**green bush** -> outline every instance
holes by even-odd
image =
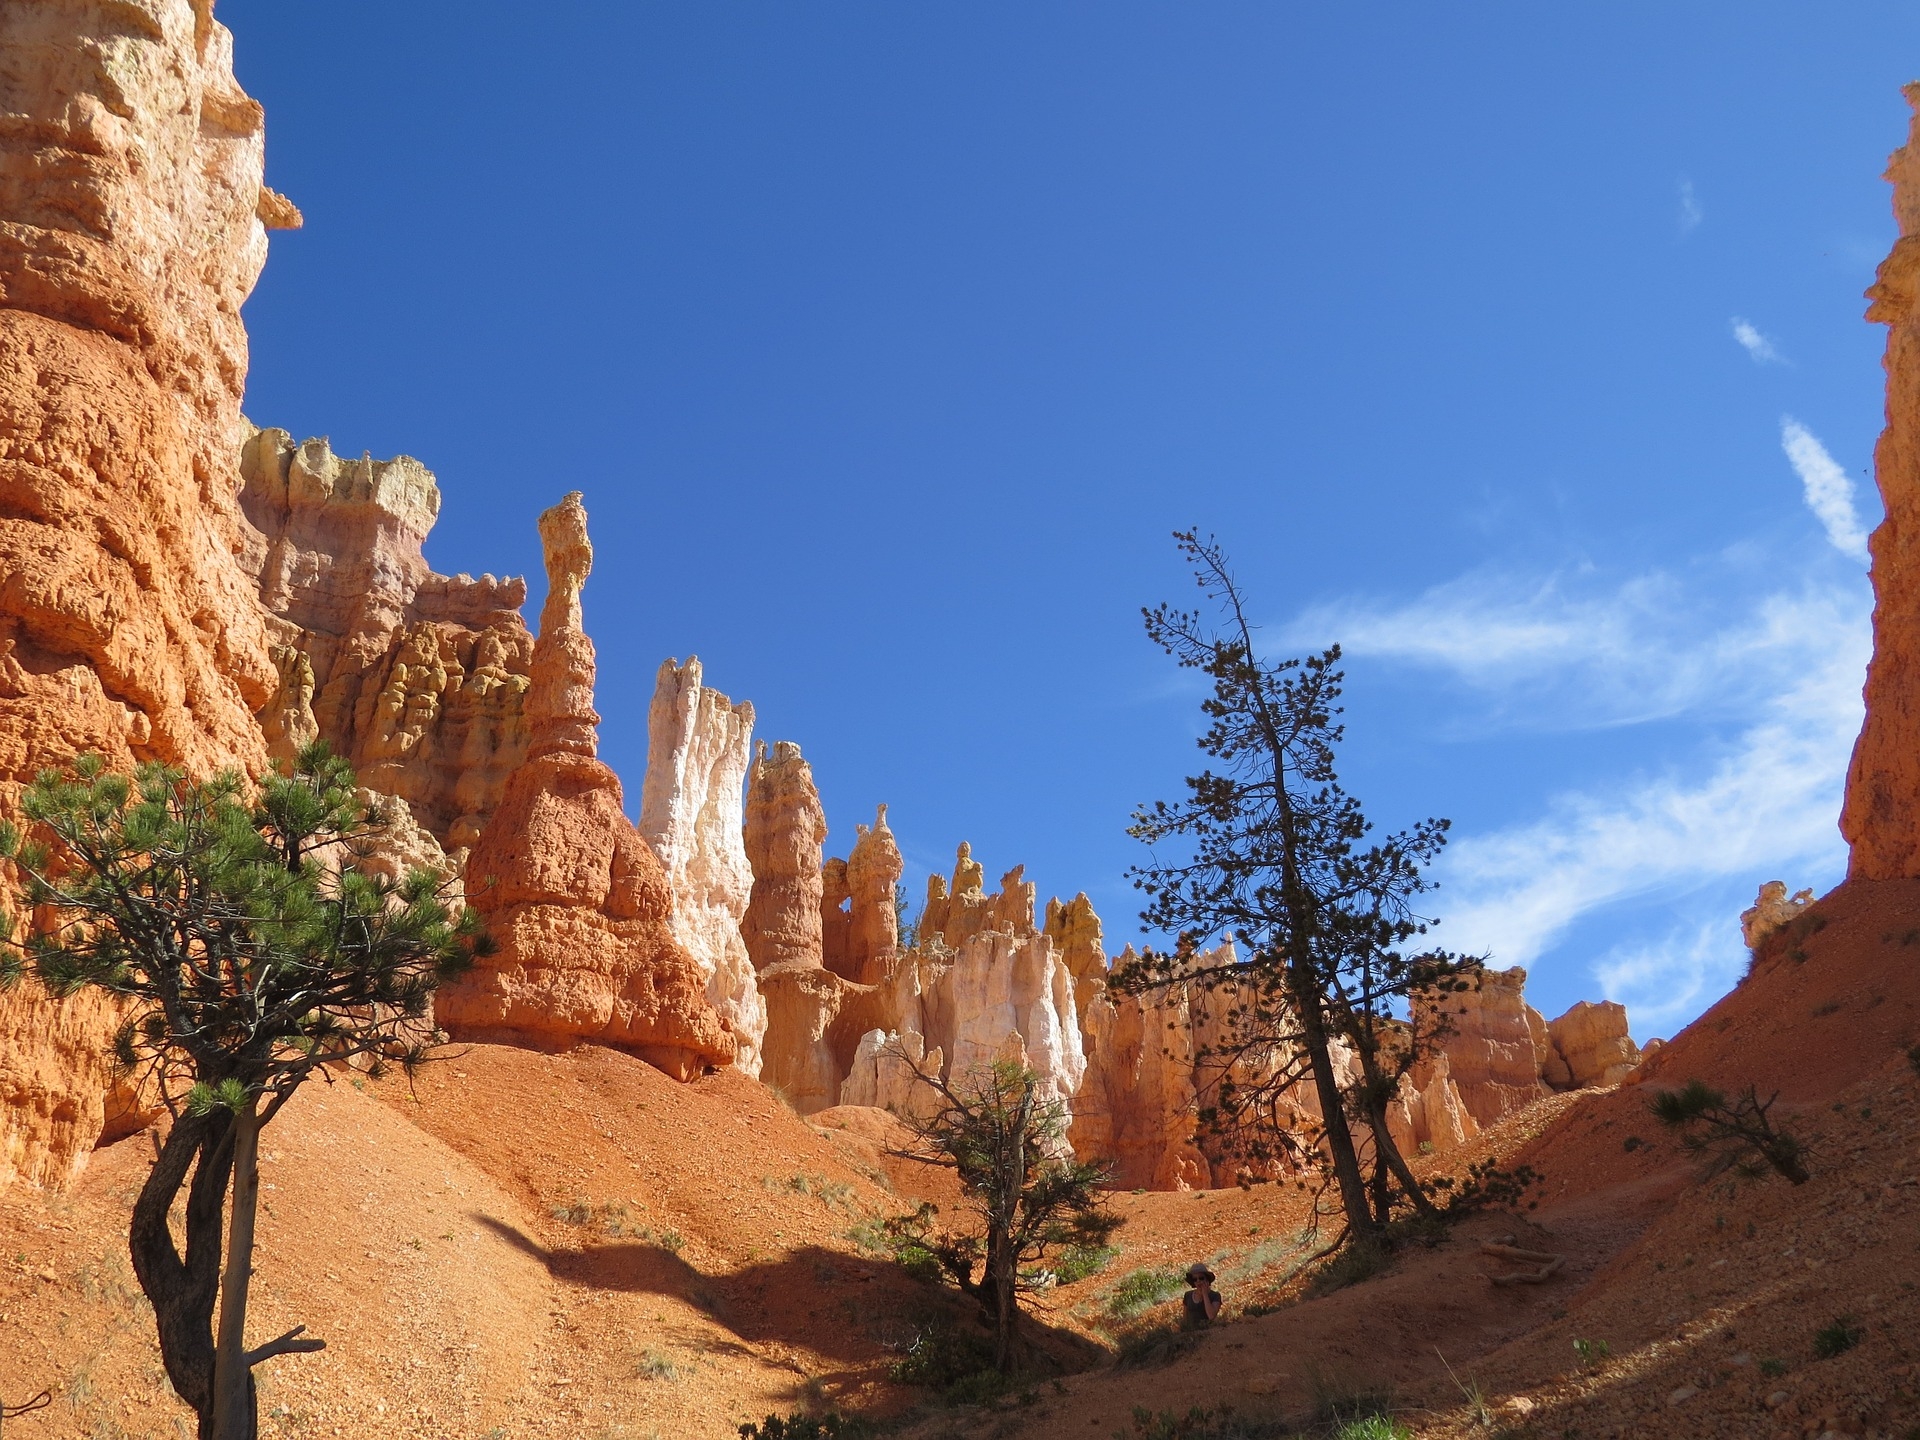
[[[1104,1271],[1121,1252],[1114,1246],[1071,1246],[1062,1252],[1052,1267],[1059,1284],[1072,1284]]]
[[[1836,1357],[1855,1347],[1864,1337],[1864,1331],[1855,1325],[1850,1316],[1839,1316],[1829,1325],[1816,1332],[1813,1343],[1814,1354],[1820,1359],[1828,1359]]]
[[[1342,1423],[1333,1433],[1332,1440],[1412,1440],[1413,1432],[1387,1414],[1376,1414]]]
[[[1184,1289],[1184,1279],[1178,1271],[1164,1267],[1137,1269],[1124,1276],[1115,1286],[1109,1297],[1108,1311],[1117,1316],[1130,1316],[1153,1305],[1161,1303],[1179,1294]]]
[[[931,1388],[945,1393],[982,1372],[992,1370],[994,1356],[992,1343],[986,1337],[942,1321],[922,1326],[901,1356],[889,1369],[890,1378],[898,1383]]]

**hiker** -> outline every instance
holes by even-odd
[[[1183,1326],[1188,1329],[1201,1329],[1209,1327],[1217,1317],[1222,1304],[1222,1298],[1212,1287],[1216,1277],[1204,1263],[1195,1262],[1186,1273],[1186,1281],[1190,1288],[1183,1298]]]

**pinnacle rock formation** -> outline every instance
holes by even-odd
[[[886,817],[887,806],[881,804],[872,826],[856,826],[856,841],[844,866],[849,905],[845,957],[849,978],[864,984],[881,983],[899,946],[899,916],[896,907],[897,886],[905,865]]]
[[[670,658],[661,664],[649,713],[649,755],[638,828],[665,870],[673,899],[673,933],[705,975],[707,999],[729,1024],[738,1047],[734,1068],[753,1078],[759,1077],[767,1014],[741,928],[754,882],[744,843],[742,793],[751,754],[754,708],[703,685],[701,663],[691,655],[684,666]]]
[[[1875,473],[1886,516],[1870,537],[1874,645],[1865,685],[1866,717],[1852,756],[1839,828],[1851,846],[1849,876],[1869,880],[1920,877],[1920,720],[1914,697],[1920,694],[1920,84],[1906,86],[1905,95],[1916,110],[1906,145],[1892,155],[1885,177],[1893,183],[1892,204],[1899,236],[1868,291],[1867,320],[1887,324],[1885,426],[1875,451]]]
[[[1803,889],[1789,896],[1784,882],[1773,880],[1761,884],[1754,905],[1740,915],[1740,922],[1743,939],[1750,952],[1756,952],[1766,937],[1798,918],[1814,902],[1811,889]]]
[[[1084,1028],[1093,999],[1105,990],[1107,971],[1101,922],[1086,894],[1082,892],[1066,903],[1052,897],[1047,904],[1043,929],[1053,943],[1054,950],[1073,977],[1076,1005]]]
[[[435,998],[440,1024],[458,1038],[554,1046],[590,1041],[629,1051],[681,1079],[735,1061],[736,1043],[725,1021],[706,999],[706,976],[673,936],[673,901],[662,864],[624,814],[620,781],[596,756],[593,646],[582,629],[581,591],[592,564],[584,510],[577,491],[540,516],[540,530],[549,582],[526,698],[528,757],[508,778],[503,798],[477,841],[467,866],[468,902],[483,914],[500,949]]]
[[[797,744],[781,740],[770,749],[760,741],[750,772],[744,827],[744,843],[753,876],[749,903],[741,929],[754,966],[760,973],[787,963],[815,967],[823,964],[821,935],[822,869],[821,847],[827,833],[825,815],[810,769]]]

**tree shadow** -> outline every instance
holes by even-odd
[[[660,1244],[621,1238],[569,1248],[549,1248],[509,1223],[475,1212],[471,1219],[541,1263],[555,1280],[598,1290],[669,1297],[691,1305],[747,1346],[797,1346],[870,1378],[877,1363],[896,1359],[928,1326],[966,1324],[975,1307],[956,1292],[913,1279],[891,1261],[866,1258],[817,1246],[806,1246],[725,1274],[707,1275]],[[1022,1332],[1049,1369],[1065,1372],[1089,1368],[1105,1358],[1105,1351],[1081,1335],[1026,1314]]]

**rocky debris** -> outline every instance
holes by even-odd
[[[1641,1062],[1641,1053],[1628,1032],[1628,1017],[1625,1007],[1616,1002],[1580,1002],[1547,1025],[1554,1052],[1569,1070],[1570,1080],[1556,1088],[1580,1088],[1617,1085]]]
[[[1754,906],[1741,913],[1740,922],[1743,938],[1750,952],[1756,952],[1767,937],[1799,917],[1813,902],[1813,891],[1804,888],[1789,897],[1784,881],[1773,880],[1761,884]]]
[[[757,1079],[768,1016],[741,928],[754,882],[743,838],[742,790],[751,754],[753,709],[703,685],[701,663],[691,655],[684,666],[670,658],[661,664],[649,713],[649,756],[638,829],[664,868],[673,899],[674,936],[702,970],[709,1002],[728,1021],[738,1046],[734,1068]]]
[[[534,641],[519,611],[527,593],[524,579],[435,575],[421,549],[441,506],[434,474],[408,456],[382,461],[336,457],[324,438],[298,443],[283,429],[254,430],[242,449],[240,503],[246,518],[240,559],[256,582],[272,634],[277,686],[258,716],[272,756],[285,759],[310,738],[323,738],[353,763],[363,785],[406,800],[415,817],[450,850],[471,846],[500,800],[508,777],[525,757],[528,736],[523,713]]]
[[[1868,292],[1867,320],[1887,324],[1885,427],[1875,450],[1875,474],[1886,517],[1870,538],[1874,644],[1865,684],[1866,717],[1852,756],[1839,828],[1851,846],[1849,878],[1876,880],[1920,876],[1920,734],[1916,734],[1911,697],[1920,692],[1920,115],[1915,114],[1906,145],[1892,155],[1886,174],[1893,185],[1892,205],[1899,235]],[[1905,95],[1920,113],[1920,83],[1906,87]]]
[[[735,1037],[706,998],[706,976],[673,936],[671,895],[661,863],[623,812],[619,778],[595,756],[594,650],[582,627],[580,593],[592,563],[584,510],[577,491],[539,517],[549,585],[527,693],[529,756],[508,780],[503,798],[475,846],[466,872],[469,902],[484,915],[500,949],[435,998],[438,1020],[455,1037],[559,1048],[585,1040],[626,1050],[680,1079],[735,1061]]]

